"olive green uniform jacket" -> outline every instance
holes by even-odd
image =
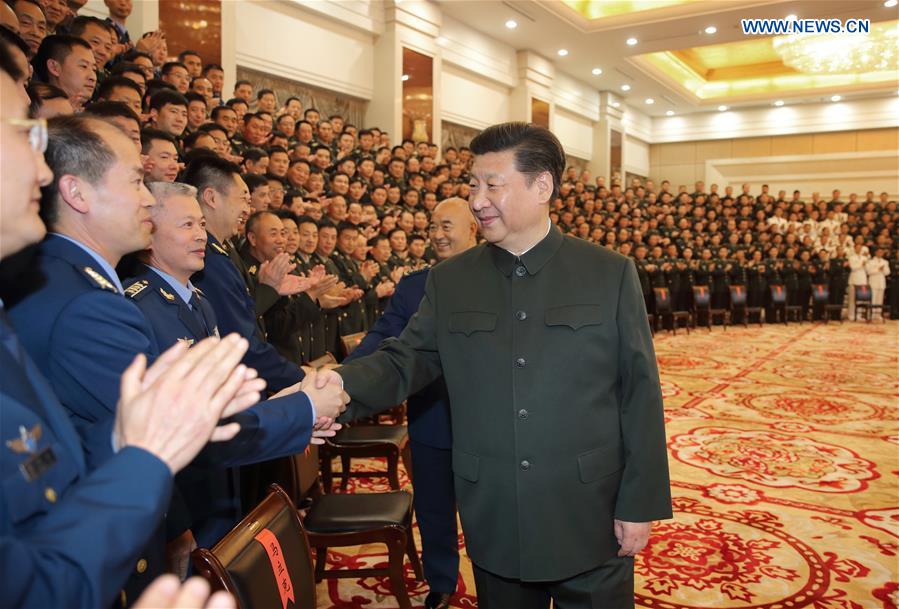
[[[499,247],[483,244],[438,264],[430,272],[422,305],[399,338],[386,340],[378,352],[339,368],[346,390],[354,401],[342,419],[351,420],[395,405],[443,374],[450,396],[453,437],[453,465],[458,504],[469,555],[478,566],[497,575],[528,581],[559,581],[595,568],[618,553],[613,520],[643,522],[672,517],[660,380],[640,286],[633,262],[617,253],[562,234],[553,227],[547,236],[519,259]]]

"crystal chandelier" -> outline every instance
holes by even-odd
[[[776,37],[772,41],[773,47],[786,65],[806,74],[831,74],[888,71],[899,69],[897,54],[899,47],[899,26],[895,22],[884,24],[872,24],[871,31],[867,34],[798,34]]]

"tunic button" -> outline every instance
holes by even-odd
[[[57,500],[57,493],[53,488],[47,487],[44,494],[46,499],[49,503],[55,503]]]
[[[147,570],[147,566],[148,566],[147,560],[142,558],[137,562],[136,569],[137,573],[141,574],[145,572]]]
[[[524,368],[526,365],[526,360],[523,358],[517,358],[515,362],[516,367],[520,368]]]
[[[525,311],[517,311],[516,314],[516,318],[521,321],[525,320],[527,317],[527,315]]]
[[[526,460],[522,460],[520,464],[520,468],[525,471],[527,471],[530,467],[530,462]]]
[[[528,411],[526,409],[523,409],[519,410],[518,415],[520,419],[527,419],[529,415]]]
[[[517,266],[515,270],[516,275],[520,277],[523,277],[526,273],[527,272],[525,267],[523,266]]]

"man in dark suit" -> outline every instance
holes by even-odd
[[[0,578],[4,582],[3,605],[26,608],[65,607],[107,607],[120,596],[120,588],[129,574],[142,566],[141,552],[168,507],[173,474],[183,468],[211,438],[224,439],[237,433],[235,427],[215,429],[226,405],[231,414],[257,401],[262,384],[235,368],[248,344],[234,336],[224,341],[212,339],[190,353],[180,346],[161,357],[147,370],[143,358],[137,358],[122,377],[118,412],[107,428],[106,451],[87,460],[77,433],[51,387],[21,346],[0,304],[0,476]],[[27,119],[28,101],[4,69],[0,69],[0,185],[0,260],[6,260],[43,238],[46,229],[38,215],[40,187],[51,183],[53,176],[43,159],[46,123]],[[228,403],[241,390],[244,396]]]
[[[456,588],[459,562],[455,501],[452,468],[452,442],[449,401],[445,385],[441,378],[408,399],[409,432],[412,460],[415,509],[421,535],[424,571],[430,590],[425,602],[426,609],[446,609]],[[399,336],[417,310],[424,295],[429,267],[408,274],[400,281],[383,316],[379,318],[360,344],[345,361],[349,362],[374,352],[383,340]],[[440,261],[476,246],[477,226],[466,201],[452,197],[440,203],[434,211],[429,227],[429,236]]]
[[[639,281],[632,261],[612,251],[562,234],[549,221],[549,204],[558,194],[566,157],[560,143],[547,129],[523,123],[508,123],[487,128],[470,143],[476,156],[471,172],[470,204],[487,243],[434,266],[429,274],[423,301],[398,340],[387,340],[377,352],[317,378],[344,387],[353,399],[347,419],[388,408],[443,376],[449,392],[452,417],[455,490],[482,609],[546,609],[552,599],[562,607],[633,607],[633,556],[647,544],[653,520],[672,517],[661,389]]]

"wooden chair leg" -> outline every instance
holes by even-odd
[[[387,456],[387,476],[391,489],[395,491],[400,489],[400,485],[398,473],[399,450],[392,450]]]
[[[316,584],[320,582],[324,579],[324,575],[327,558],[328,547],[316,547],[315,577]]]
[[[330,453],[323,452],[320,464],[321,470],[321,479],[324,493],[331,493],[333,486],[333,468],[332,459]]]
[[[345,455],[341,455],[342,472],[341,477],[341,485],[340,483],[341,492],[346,492],[348,489],[348,485],[350,477],[351,459],[350,457]]]
[[[401,452],[401,457],[405,470],[410,481],[414,483],[413,476],[412,463],[411,446],[411,442],[407,441],[402,447]]]
[[[393,593],[396,597],[400,609],[412,609],[412,607],[405,584],[403,567],[406,541],[406,534],[398,531],[388,537],[387,541],[389,566],[388,565],[389,579]],[[407,534],[412,534],[410,529]]]
[[[408,556],[417,580],[422,581],[424,578],[422,564],[415,544],[413,531],[410,517],[410,522],[407,527],[406,554]]]

